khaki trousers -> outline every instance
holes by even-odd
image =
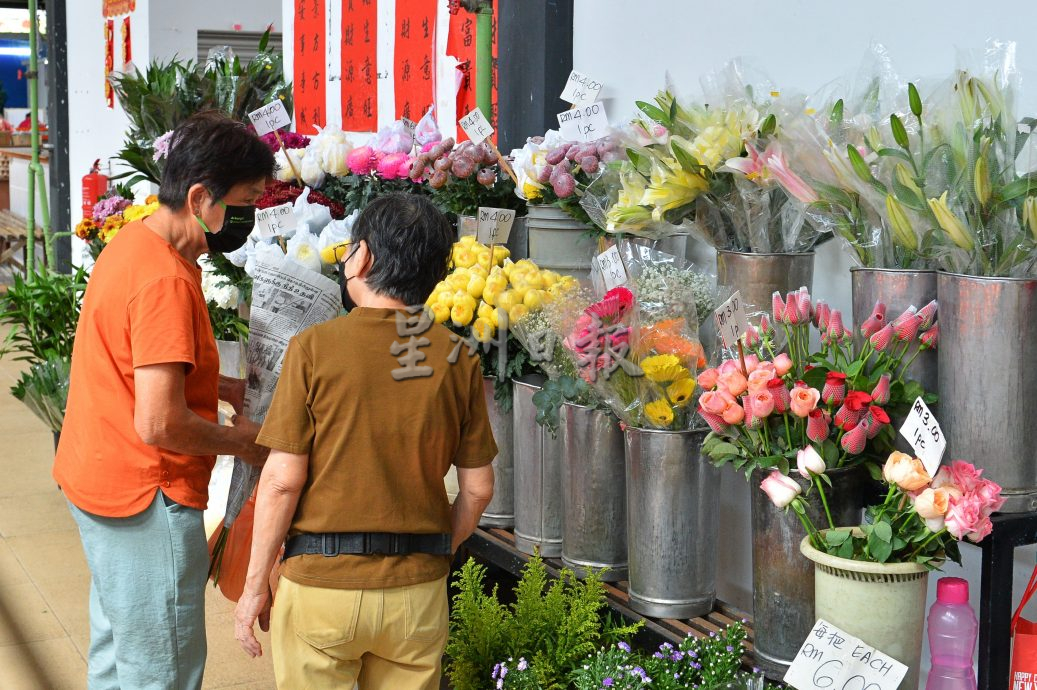
[[[361,690],[439,690],[441,675],[441,661],[448,634],[447,577],[430,582],[394,588],[351,590],[304,586],[282,577],[279,581],[271,616],[272,653],[278,690],[349,690],[356,682]]]

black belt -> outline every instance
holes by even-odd
[[[311,533],[295,535],[288,538],[282,560],[305,554],[322,555],[326,557],[332,557],[340,555],[402,555],[416,553],[451,556],[452,539],[450,534],[413,534],[379,533]]]

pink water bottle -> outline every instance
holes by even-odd
[[[945,577],[938,580],[936,601],[931,608],[928,617],[928,635],[931,658],[931,668],[927,679],[926,690],[976,690],[977,684],[972,661],[978,633],[978,622],[969,602],[968,582],[962,578]]]

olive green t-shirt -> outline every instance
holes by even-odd
[[[479,359],[445,327],[395,309],[357,308],[347,315],[307,329],[289,342],[277,388],[257,442],[270,448],[309,456],[308,476],[288,534],[331,532],[450,533],[450,507],[443,480],[451,464],[464,469],[488,465],[498,452],[488,420]],[[297,583],[310,586],[349,589],[394,587],[436,580],[449,572],[450,557],[410,553],[402,556],[362,555],[301,555],[285,560],[282,575]]]

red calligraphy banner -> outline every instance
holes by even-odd
[[[104,26],[104,34],[105,44],[104,85],[105,103],[109,109],[114,109],[115,99],[114,90],[109,78],[114,69],[115,61],[114,35],[115,31],[113,19],[106,19]]]
[[[341,72],[342,128],[347,131],[366,132],[377,132],[377,0],[343,0],[342,25]]]
[[[450,6],[450,22],[447,43],[447,54],[458,60],[461,79],[456,98],[457,115],[459,119],[476,108],[476,15],[459,7],[459,3],[451,1]],[[496,130],[498,100],[497,77],[498,48],[496,3],[494,3],[494,16],[492,22],[492,38],[491,113],[484,113]],[[457,137],[459,141],[467,139],[464,131],[458,128]],[[493,138],[497,136],[495,131]]]
[[[325,0],[295,0],[294,37],[294,71],[293,90],[296,132],[314,135],[316,126],[324,126],[326,115],[326,92],[324,68],[326,56],[325,45]]]
[[[405,117],[415,121],[419,120],[434,102],[434,64],[436,0],[396,0],[396,31],[394,56],[395,114],[396,119]]]

